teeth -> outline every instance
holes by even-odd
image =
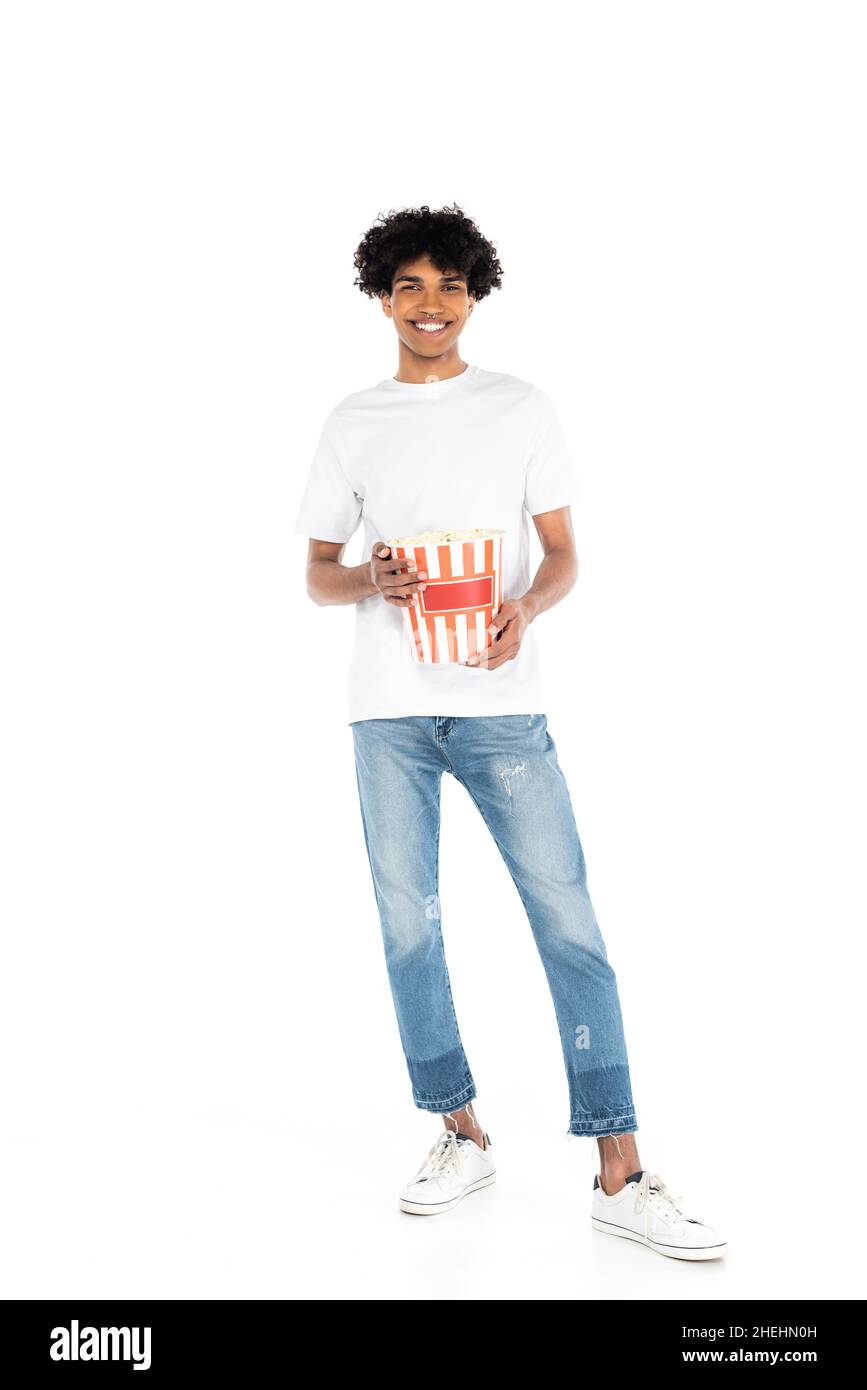
[[[434,322],[430,323],[420,322],[416,322],[415,326],[419,329],[426,332],[436,332],[441,330],[446,326],[444,322]]]

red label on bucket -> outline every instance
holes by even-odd
[[[483,608],[493,604],[493,575],[444,582],[427,580],[425,589],[418,594],[424,612],[434,614],[450,612],[462,612],[466,610]]]

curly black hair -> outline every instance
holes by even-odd
[[[479,301],[502,284],[502,268],[496,254],[495,244],[484,238],[474,223],[455,203],[433,212],[427,205],[381,214],[363,238],[354,255],[354,264],[358,274],[354,282],[362,292],[372,298],[391,293],[395,274],[400,265],[426,254],[441,272],[458,271],[466,278],[468,291]]]

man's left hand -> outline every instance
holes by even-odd
[[[531,620],[528,608],[522,599],[505,600],[488,629],[488,634],[494,634],[493,643],[481,652],[468,659],[467,665],[481,668],[493,669],[514,658],[518,653],[525,633]]]

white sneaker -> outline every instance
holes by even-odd
[[[472,1138],[460,1132],[444,1131],[431,1148],[426,1158],[414,1176],[402,1189],[399,1204],[402,1211],[414,1214],[435,1214],[450,1210],[468,1193],[492,1184],[495,1178],[495,1162],[489,1136],[485,1134],[486,1147],[483,1151]]]
[[[716,1229],[686,1214],[680,1204],[682,1198],[673,1196],[658,1175],[640,1169],[628,1177],[623,1188],[611,1195],[604,1193],[597,1174],[594,1180],[591,1220],[595,1230],[639,1241],[664,1255],[690,1260],[706,1260],[720,1257],[727,1252],[727,1242]]]

